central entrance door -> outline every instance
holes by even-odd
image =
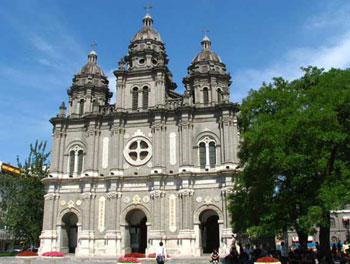
[[[214,249],[218,250],[220,245],[219,238],[219,226],[218,222],[219,218],[217,214],[214,210],[205,210],[205,211],[201,213],[200,217],[201,227],[200,225],[201,231],[201,238],[203,253],[212,253]]]
[[[147,246],[147,225],[146,227],[147,218],[143,211],[139,209],[137,209],[128,213],[126,217],[126,220],[128,224],[128,228],[127,229],[129,233],[129,244],[131,244],[126,246],[131,248],[131,252],[134,252],[145,253]]]

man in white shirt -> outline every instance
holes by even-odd
[[[163,242],[161,242],[160,241],[159,246],[156,251],[156,260],[158,264],[164,264],[166,256],[167,256],[166,250],[164,246],[163,247]]]

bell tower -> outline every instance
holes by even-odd
[[[95,44],[92,44],[93,48],[88,56],[88,61],[86,65],[74,76],[73,81],[71,88],[67,90],[69,97],[69,101],[68,116],[78,117],[88,113],[94,112],[93,111],[94,106],[103,105],[109,104],[112,94],[109,90],[108,85],[108,80],[102,69],[98,66],[97,61],[97,54],[94,49]]]
[[[211,42],[207,35],[205,35],[201,42],[202,48],[201,52],[192,60],[191,64],[188,68],[188,75],[182,80],[186,88],[185,102],[190,105],[194,104],[198,107],[206,107],[229,102],[229,88],[231,84],[231,78],[230,74],[226,72],[226,67],[219,56],[211,50]]]
[[[146,111],[152,108],[164,108],[166,103],[166,99],[177,95],[172,91],[176,88],[176,84],[172,82],[172,75],[167,66],[168,60],[164,44],[158,31],[153,28],[153,19],[148,12],[143,19],[143,25],[142,29],[138,31],[132,39],[129,45],[128,54],[119,61],[119,69],[113,72],[117,78],[116,97],[116,108],[131,111]]]

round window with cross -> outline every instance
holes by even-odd
[[[144,164],[148,162],[150,159],[152,155],[152,149],[151,144],[149,140],[143,137],[135,137],[137,138],[132,138],[126,145],[125,149],[124,150],[124,156],[127,161],[132,165],[139,166]]]

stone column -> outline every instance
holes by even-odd
[[[60,143],[61,139],[60,132],[60,128],[59,127],[55,127],[53,131],[52,138],[52,143],[51,158],[50,171],[54,176],[58,176],[59,166],[59,161],[61,157],[60,150]]]
[[[194,190],[192,189],[183,189],[179,191],[179,197],[181,198],[182,202],[182,213],[183,225],[182,229],[192,229],[193,227],[193,217],[192,202],[192,198],[194,194]]]
[[[59,174],[63,175],[63,173],[67,170],[64,168],[64,164],[65,158],[64,160],[65,154],[66,138],[67,134],[65,130],[66,129],[60,131],[60,143],[59,148],[60,146],[59,154],[60,158],[59,160],[59,164],[58,164],[60,169],[59,170]]]
[[[230,145],[231,120],[229,117],[223,117],[222,125],[223,127],[223,131],[224,141],[222,145],[224,148],[224,163],[228,163],[232,162],[231,153],[231,148],[234,146]]]
[[[152,200],[153,206],[153,220],[152,224],[156,229],[158,226],[158,230],[162,230],[162,221],[164,221],[162,212],[163,208],[162,209],[162,204],[161,200],[165,197],[165,191],[155,190],[150,192],[150,196]]]
[[[100,144],[101,138],[100,140],[101,132],[100,130],[97,130],[95,134],[95,143],[94,160],[94,168],[93,166],[94,171],[96,174],[96,176],[100,176],[98,174],[100,162]]]
[[[160,120],[156,120],[158,121],[153,125],[152,129],[153,137],[153,168],[158,170],[158,172],[161,172],[162,166],[162,133],[163,127]]]
[[[106,253],[108,255],[115,256],[119,254],[120,250],[120,231],[117,230],[116,225],[116,220],[120,213],[117,209],[117,204],[120,199],[122,194],[113,190],[107,194],[106,215],[107,224],[106,225],[106,237],[108,245]]]
[[[91,122],[90,123],[88,129],[86,133],[87,149],[86,160],[85,158],[84,164],[85,170],[85,174],[88,174],[88,176],[94,176],[94,162],[95,142],[95,122],[93,121]]]

